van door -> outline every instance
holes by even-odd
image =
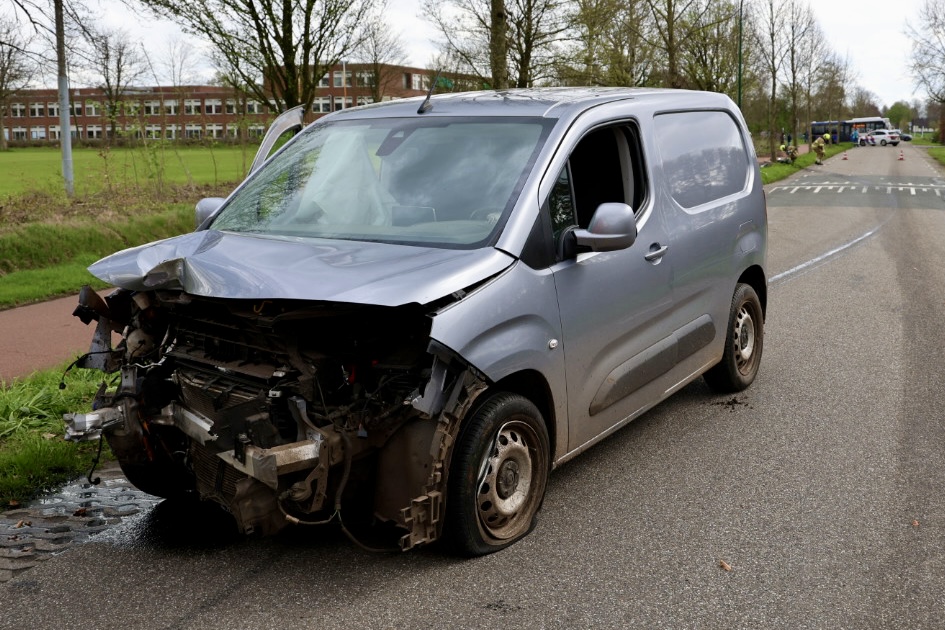
[[[638,235],[634,244],[625,250],[569,255],[563,252],[553,269],[562,327],[562,344],[565,352],[569,421],[568,451],[574,450],[648,404],[664,390],[663,378],[675,363],[671,318],[666,316],[672,307],[672,268],[664,258],[672,249],[672,241],[654,204],[645,173],[638,129],[631,123],[594,129],[578,143],[558,179],[547,205],[557,239],[562,239],[570,223],[586,229],[597,206],[606,202],[629,203],[637,212]]]

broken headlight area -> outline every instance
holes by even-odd
[[[106,439],[130,482],[146,492],[165,497],[189,495],[218,502],[231,512],[242,532],[272,534],[288,523],[323,523],[342,518],[379,524],[398,533],[403,549],[439,536],[441,500],[449,450],[459,419],[484,383],[446,349],[429,339],[430,316],[418,305],[395,307],[279,300],[247,301],[196,297],[177,291],[132,292],[120,289],[103,299],[90,290],[83,291],[75,314],[87,323],[97,322],[91,349],[76,365],[114,374],[111,386],[101,386],[90,413],[65,416],[69,439]]]

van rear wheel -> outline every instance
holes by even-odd
[[[747,284],[739,283],[736,287],[731,306],[723,356],[720,362],[708,370],[703,376],[709,387],[718,392],[729,393],[743,390],[751,384],[757,375],[762,355],[764,335],[764,317],[759,298],[753,288]]]
[[[542,416],[534,404],[522,396],[506,392],[500,392],[491,396],[474,411],[459,436],[451,463],[446,506],[446,534],[457,552],[469,556],[478,556],[496,552],[518,541],[533,529],[536,515],[543,501],[550,467],[550,451],[548,435]]]

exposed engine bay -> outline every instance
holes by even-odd
[[[461,419],[486,385],[484,377],[430,337],[430,308],[414,304],[394,307],[295,300],[242,300],[199,297],[178,290],[132,291],[120,288],[103,299],[86,286],[74,314],[86,323],[97,322],[90,352],[77,361],[78,367],[95,368],[115,376],[99,388],[90,414],[66,414],[67,438],[75,440],[106,439],[128,479],[143,491],[163,497],[192,496],[219,503],[233,515],[241,532],[268,535],[290,524],[344,523],[341,517],[395,528],[403,550],[438,538],[450,451]]]

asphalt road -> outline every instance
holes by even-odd
[[[771,280],[764,359],[758,381],[739,396],[712,396],[699,381],[552,475],[538,528],[522,542],[496,555],[460,561],[434,549],[388,556],[364,553],[331,531],[301,530],[263,541],[231,537],[213,512],[184,511],[167,501],[132,522],[58,556],[0,586],[1,628],[559,628],[941,628],[945,622],[945,394],[945,356],[942,327],[945,311],[945,177],[916,148],[862,147],[768,190]]]

